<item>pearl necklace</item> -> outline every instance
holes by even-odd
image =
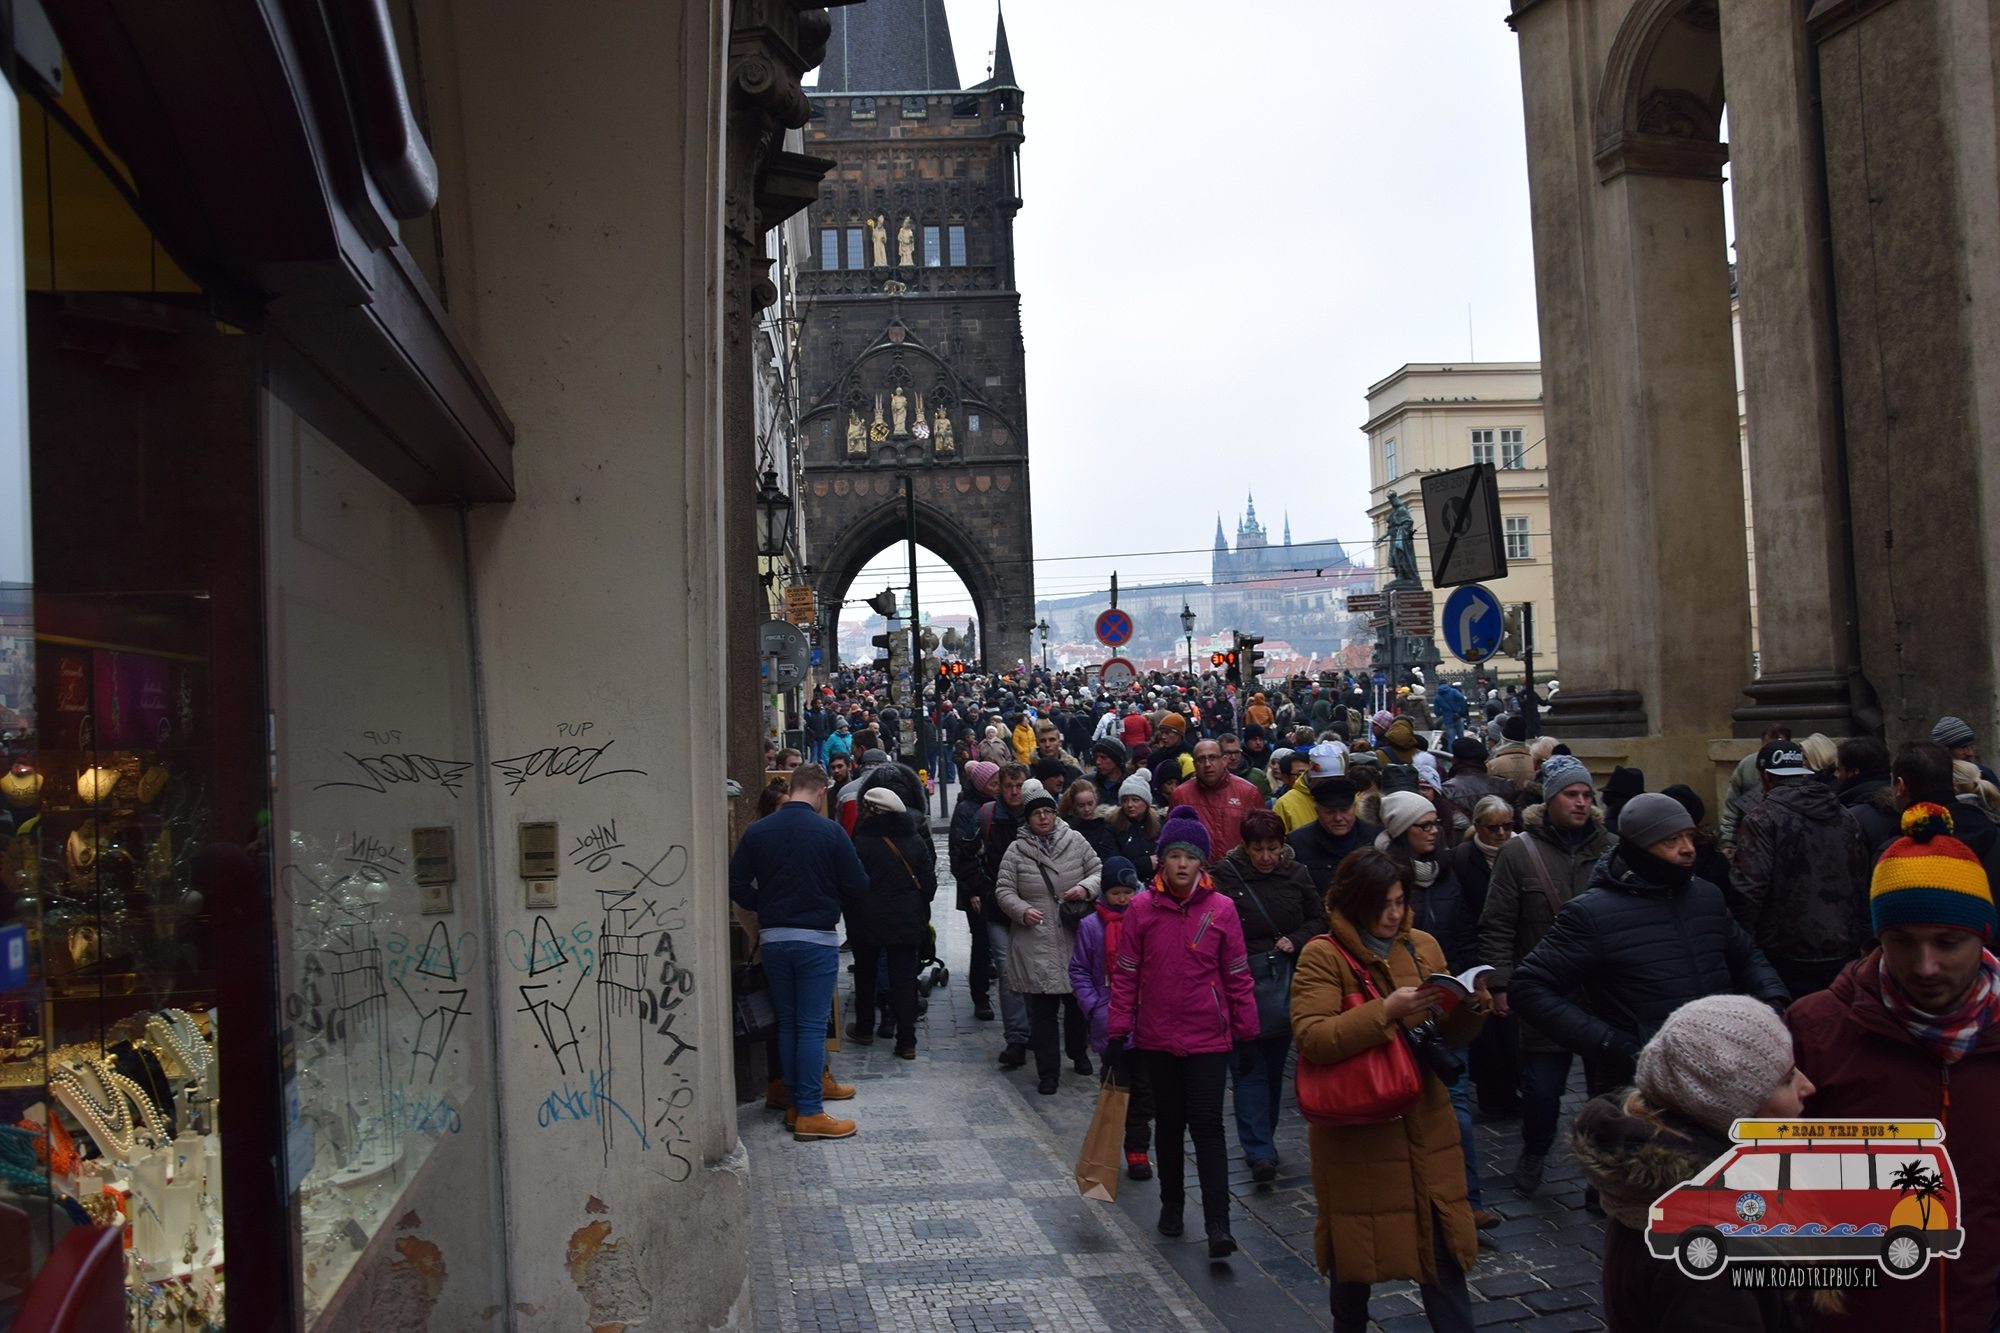
[[[127,1156],[134,1150],[136,1129],[130,1102],[107,1080],[105,1071],[94,1063],[68,1063],[52,1071],[51,1086],[65,1105],[104,1150],[119,1156]]]
[[[147,1031],[164,1053],[171,1055],[174,1062],[181,1067],[179,1071],[168,1070],[177,1077],[192,1079],[203,1075],[213,1060],[213,1052],[190,1016],[184,1010],[168,1009],[147,1019]]]
[[[170,1138],[163,1116],[144,1089],[128,1077],[107,1065],[102,1068],[113,1088],[132,1107],[136,1107],[150,1132],[153,1146],[165,1145]]]

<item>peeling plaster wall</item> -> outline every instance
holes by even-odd
[[[726,933],[721,574],[719,341],[721,116],[725,15],[721,0],[672,6],[629,0],[583,8],[498,0],[433,13],[426,30],[426,80],[446,195],[442,211],[453,315],[516,425],[517,502],[474,512],[471,533],[494,833],[498,1092],[509,1285],[500,1310],[435,1310],[430,1328],[596,1329],[601,1333],[708,1329],[738,1317],[747,1274],[747,1176],[735,1140]],[[519,822],[555,821],[559,827],[557,906],[530,911],[515,866]],[[430,1254],[414,1244],[385,1267],[380,1298],[415,1312],[429,1277]]]

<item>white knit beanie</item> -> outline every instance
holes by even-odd
[[[1118,788],[1118,797],[1121,802],[1126,798],[1135,797],[1144,799],[1150,807],[1153,798],[1151,770],[1145,768],[1141,768],[1125,779]]]
[[[1436,808],[1429,799],[1415,792],[1399,791],[1385,794],[1380,801],[1384,837],[1392,841],[1406,833],[1423,818],[1436,813]]]
[[[1726,1137],[1733,1120],[1753,1116],[1789,1074],[1795,1062],[1790,1034],[1777,1014],[1760,1001],[1741,995],[1716,995],[1692,1001],[1675,1010],[1639,1054],[1637,1088],[1656,1106],[1684,1113],[1719,1136]]]

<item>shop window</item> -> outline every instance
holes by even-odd
[[[954,224],[948,227],[949,264],[953,267],[964,267],[967,263],[966,229],[964,225]]]

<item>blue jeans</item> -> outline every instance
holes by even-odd
[[[1448,1090],[1458,1125],[1466,1176],[1468,1201],[1474,1209],[1483,1208],[1483,1194],[1480,1182],[1478,1149],[1471,1109],[1472,1084],[1468,1065]]]
[[[1251,1044],[1256,1052],[1256,1062],[1247,1074],[1238,1071],[1232,1060],[1232,1080],[1234,1092],[1234,1109],[1239,1141],[1247,1160],[1279,1160],[1274,1141],[1276,1124],[1283,1101],[1285,1060],[1290,1044],[1290,1032],[1281,1032],[1277,1036],[1259,1039]]]
[[[838,975],[839,955],[835,946],[780,940],[762,945],[762,957],[777,1013],[779,1056],[791,1103],[801,1118],[823,1113],[821,1074],[825,1066],[825,1034]]]
[[[989,965],[998,987],[1004,1039],[1007,1044],[1025,1047],[1030,1044],[1032,1027],[1029,1003],[1025,996],[1014,991],[1007,981],[1010,941],[1010,925],[986,921],[985,927],[989,944]]]
[[[1524,1152],[1545,1156],[1554,1144],[1560,1113],[1560,1102],[1566,1087],[1573,1057],[1570,1052],[1523,1051],[1521,1059],[1522,1140]]]

